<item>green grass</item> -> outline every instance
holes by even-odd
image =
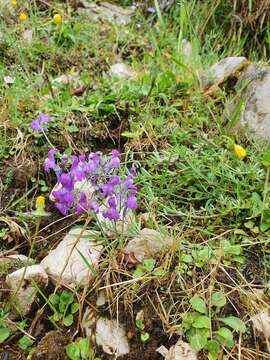
[[[41,11],[34,6],[19,4],[15,15],[5,12],[0,20],[0,159],[1,163],[0,240],[1,254],[16,251],[29,254],[29,242],[35,235],[35,222],[24,215],[33,209],[34,198],[41,193],[47,198],[55,182],[53,177],[45,174],[42,164],[50,147],[42,135],[35,135],[28,129],[32,119],[41,111],[52,117],[48,135],[52,143],[63,151],[68,149],[74,152],[101,150],[108,153],[112,148],[120,148],[124,165],[135,164],[138,171],[136,182],[139,188],[136,226],[140,223],[140,213],[149,213],[148,226],[172,237],[175,244],[170,250],[159,254],[149,270],[145,264],[131,268],[120,260],[123,245],[130,237],[125,235],[102,238],[105,248],[100,269],[89,289],[74,292],[80,302],[80,313],[87,302],[94,306],[99,287],[107,287],[110,304],[104,311],[115,316],[119,313],[129,331],[134,333],[133,344],[150,359],[149,350],[159,337],[153,327],[160,329],[166,346],[175,344],[175,330],[183,330],[183,339],[201,351],[198,358],[206,359],[209,351],[214,360],[216,348],[219,354],[230,354],[233,359],[238,359],[238,350],[233,351],[240,343],[247,359],[252,359],[252,351],[267,355],[267,344],[263,339],[259,345],[248,319],[264,302],[251,303],[249,291],[257,287],[262,287],[269,297],[270,268],[269,264],[270,204],[268,179],[269,175],[268,165],[264,160],[262,146],[247,135],[231,131],[233,118],[226,124],[223,115],[225,103],[237,96],[233,88],[223,87],[211,97],[206,97],[200,89],[198,79],[201,71],[225,56],[246,54],[252,59],[263,60],[268,44],[268,30],[255,34],[251,44],[249,32],[226,33],[233,11],[225,1],[192,1],[182,1],[181,7],[172,8],[168,14],[157,11],[157,19],[152,15],[147,18],[139,9],[130,25],[124,28],[107,23],[93,23],[89,17],[56,2],[48,11]],[[47,200],[52,216],[44,226],[51,227],[52,234],[40,229],[33,255],[38,263],[44,256],[44,250],[55,247],[60,235],[52,235],[62,229],[61,237],[74,220],[63,220]],[[139,75],[136,81],[119,81],[109,74],[110,65],[120,61],[130,64]],[[74,84],[54,84],[52,80],[64,74],[75,74],[87,88],[81,96],[71,96]],[[9,298],[5,295],[1,299],[0,328],[7,335]],[[45,300],[53,291],[46,293],[42,293],[36,306],[45,309],[44,316],[48,320],[51,314]],[[147,314],[140,333],[136,334],[135,316],[141,308]],[[11,348],[18,353],[29,353],[38,343],[26,344],[25,348],[16,340]],[[234,142],[247,148],[247,157],[241,161],[233,153]],[[59,28],[52,23],[52,16],[57,10],[63,15],[65,23]],[[185,54],[181,45],[183,39],[189,39],[193,50],[190,57]],[[32,43],[27,46],[21,35],[26,29],[34,31]],[[17,16],[20,11],[27,11],[29,18],[25,23],[18,23]],[[225,332],[222,320],[231,316],[236,317]],[[220,307],[211,304],[213,292],[222,303]],[[197,335],[196,321],[200,315],[204,324]],[[2,81],[4,76],[15,77],[14,83],[9,85]],[[201,299],[202,311],[194,304],[194,296]],[[71,326],[69,331],[78,337],[84,335]],[[26,330],[26,336],[33,319],[30,313]],[[141,342],[140,336],[146,332],[150,338]],[[9,349],[10,343],[2,342],[3,349]],[[134,270],[142,276],[134,281]],[[200,339],[199,343],[193,341],[196,334]],[[80,319],[74,312],[74,323]],[[100,353],[91,342],[94,352]],[[12,198],[13,206],[7,206]],[[0,271],[3,281],[5,272]],[[260,46],[255,47],[260,37]],[[97,226],[92,220],[91,227]],[[62,327],[63,334],[68,330]]]

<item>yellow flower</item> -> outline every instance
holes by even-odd
[[[19,20],[22,22],[26,21],[28,19],[28,15],[25,13],[20,13],[19,16]]]
[[[15,0],[11,0],[10,4],[11,4],[12,7],[16,7],[17,5],[17,1]]]
[[[62,18],[60,14],[56,14],[53,16],[53,20],[55,24],[61,24],[62,22]]]
[[[246,157],[247,153],[246,151],[242,146],[235,144],[234,147],[234,154],[240,159],[242,159]]]
[[[45,197],[43,196],[38,196],[36,199],[36,210],[39,211],[44,211],[45,209]]]

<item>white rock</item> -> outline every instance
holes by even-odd
[[[255,137],[270,141],[270,110],[269,106],[270,102],[270,67],[264,68],[257,68],[257,69],[253,67],[248,71],[243,78],[250,82],[243,91],[241,98],[244,99],[244,103],[241,115],[240,121],[240,125],[244,128],[249,129],[251,133],[253,133]]]
[[[71,84],[75,86],[80,86],[81,84],[80,79],[78,74],[64,74],[52,80],[52,84],[54,85],[58,84],[62,84],[66,85]]]
[[[35,298],[37,292],[36,287],[39,287],[42,291],[48,284],[48,277],[46,273],[43,268],[39,265],[31,265],[26,268],[22,268],[6,276],[6,283],[8,287],[12,290],[11,297],[14,302],[15,308],[23,315],[28,313]],[[25,275],[23,274],[25,270]]]
[[[205,89],[210,87],[213,85],[218,85],[225,81],[228,78],[244,67],[247,63],[247,59],[244,57],[227,57],[210,67],[210,69],[204,73],[201,77],[201,83],[203,88]]]
[[[133,80],[137,78],[137,75],[135,71],[129,66],[123,63],[116,63],[110,67],[110,71],[112,75],[118,77],[119,79],[123,79],[128,80],[128,79]]]
[[[98,269],[98,263],[103,246],[96,243],[95,238],[98,233],[88,230],[83,231],[82,235],[80,235],[82,228],[78,227],[70,230],[70,231],[59,244],[56,249],[50,251],[48,255],[41,261],[41,265],[52,279],[55,283],[59,281],[63,284],[75,287],[76,285],[80,286],[87,285],[92,278],[94,269]]]
[[[152,229],[144,228],[139,232],[137,236],[130,240],[124,249],[124,253],[129,254],[133,254],[136,259],[140,262],[147,258],[152,257],[160,251],[164,247],[173,245],[173,239],[167,236],[165,236],[158,232]]]
[[[28,46],[31,46],[32,42],[33,35],[33,31],[30,29],[25,30],[22,34],[22,37],[25,41]]]
[[[172,347],[170,349],[165,358],[165,360],[196,360],[198,359],[196,353],[191,347],[188,343],[183,342],[182,340],[178,340],[178,342]]]
[[[267,308],[258,314],[253,316],[250,320],[252,323],[255,329],[262,333],[266,338],[270,339],[270,321],[269,308]]]
[[[97,322],[96,327],[96,343],[102,347],[104,352],[108,354],[114,354],[116,357],[128,354],[130,350],[128,341],[124,327],[115,320],[112,320],[100,318]]]
[[[101,2],[98,4],[90,3],[87,1],[80,1],[84,8],[78,8],[78,12],[84,15],[86,14],[91,16],[91,20],[97,21],[100,20],[104,20],[120,25],[127,25],[131,20],[132,16],[134,13],[134,9],[130,8],[123,8],[119,6],[105,2]]]

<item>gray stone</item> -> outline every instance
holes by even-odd
[[[269,308],[267,308],[265,309],[259,313],[253,316],[250,320],[257,331],[261,333],[268,339],[270,339],[270,321]]]
[[[173,347],[171,347],[168,353],[165,358],[165,360],[196,360],[198,359],[195,351],[193,350],[189,344],[184,342],[180,339]]]
[[[240,120],[241,127],[249,130],[256,137],[270,141],[270,106],[269,108],[270,101],[270,67],[260,68],[253,66],[247,69],[240,80],[238,87],[241,87],[241,98],[243,102]]]
[[[167,246],[171,246],[173,243],[173,239],[167,236],[165,236],[158,232],[152,229],[144,228],[139,232],[137,236],[130,240],[126,246],[123,250],[125,254],[134,256],[138,262],[142,262],[144,259],[152,257],[160,251]]]
[[[98,4],[93,3],[89,3],[89,2],[85,0],[81,2],[84,7],[82,8],[78,8],[78,12],[84,15],[85,14],[91,16],[91,19],[95,21],[100,20],[104,20],[120,25],[126,25],[130,23],[133,13],[134,15],[134,10],[130,8],[123,8],[119,6],[105,2],[101,2]]]
[[[96,329],[96,343],[100,346],[102,346],[103,351],[108,354],[114,355],[116,359],[117,357],[128,354],[130,350],[126,332],[122,324],[118,323],[117,320],[110,320],[105,318],[101,318],[97,320]]]
[[[94,271],[98,268],[98,263],[103,247],[102,245],[98,245],[95,238],[99,233],[88,230],[84,230],[82,233],[82,228],[78,227],[70,230],[69,232],[54,250],[50,251],[48,255],[41,261],[41,265],[51,278],[53,282],[59,282],[73,287],[87,285],[94,275]]]
[[[246,57],[228,57],[211,66],[209,70],[205,71],[201,77],[201,84],[204,89],[206,89],[214,85],[218,85],[222,83],[227,80],[231,76],[236,74],[237,71],[241,70],[244,66],[248,64]]]
[[[137,77],[137,75],[135,71],[129,66],[123,63],[116,63],[110,67],[110,71],[112,75],[117,77],[120,79],[124,79],[126,80],[130,79],[131,80],[135,80]]]
[[[41,288],[42,291],[48,284],[48,277],[46,273],[43,268],[39,265],[31,265],[26,268],[22,268],[6,276],[6,285],[10,288],[11,292],[11,298],[14,306],[17,311],[22,315],[26,315],[30,311],[32,303],[33,303],[37,292],[37,287]]]

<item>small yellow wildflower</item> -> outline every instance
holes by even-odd
[[[20,13],[19,16],[19,20],[22,22],[26,21],[28,19],[28,15],[25,13]]]
[[[53,17],[53,19],[54,23],[58,25],[62,23],[62,18],[60,14],[55,14]]]
[[[44,210],[45,206],[45,197],[43,196],[38,196],[36,199],[36,208],[37,210],[40,209]]]
[[[235,144],[234,147],[234,154],[240,159],[242,159],[246,157],[247,153],[246,151],[242,146]]]
[[[17,1],[15,0],[11,0],[10,4],[11,4],[12,7],[16,7],[17,5]]]

